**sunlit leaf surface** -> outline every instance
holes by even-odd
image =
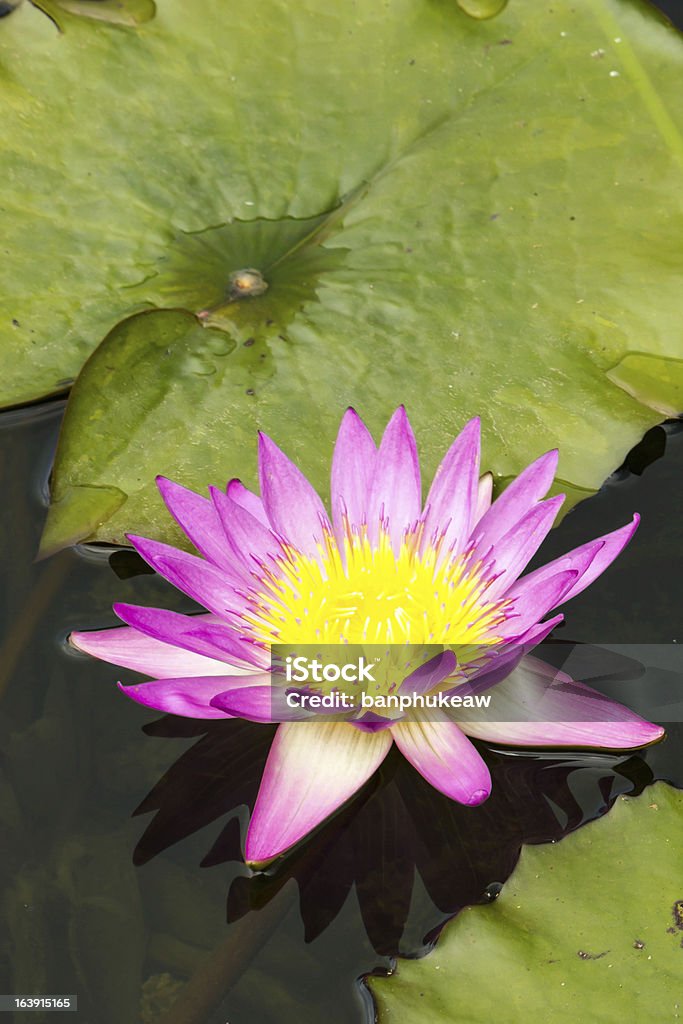
[[[681,392],[680,272],[683,48],[679,35],[650,8],[629,0],[559,0],[550,6],[513,0],[496,16],[470,16],[455,2],[369,0],[362,5],[266,1],[248,10],[217,0],[163,0],[152,19],[127,27],[94,20],[62,0],[56,25],[27,2],[0,22],[3,170],[0,312],[4,403],[24,402],[65,388],[107,333],[70,407],[58,462],[46,550],[82,537],[120,541],[125,528],[169,535],[168,522],[153,494],[153,476],[162,471],[197,487],[236,474],[253,481],[256,427],[270,431],[322,488],[339,415],[352,402],[377,431],[397,402],[405,401],[418,431],[428,473],[466,416],[483,414],[487,466],[506,477],[551,444],[562,447],[560,471],[574,498],[598,485],[642,432],[675,404]],[[258,271],[267,286],[258,294],[235,290],[243,270]],[[111,332],[130,313],[171,306],[192,313],[146,315]],[[177,339],[158,352],[164,331]]]

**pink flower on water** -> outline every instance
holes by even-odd
[[[114,606],[125,627],[71,635],[72,645],[96,657],[154,677],[152,681],[122,688],[137,702],[166,712],[197,718],[245,717],[256,721],[270,721],[272,688],[269,670],[271,644],[347,644],[444,645],[432,671],[405,678],[401,686],[443,692],[476,678],[472,667],[508,650],[525,652],[544,638],[563,617],[543,618],[590,584],[616,557],[633,535],[639,519],[526,575],[520,576],[550,529],[564,497],[544,498],[554,478],[558,453],[549,451],[526,468],[493,504],[490,474],[479,478],[480,423],[472,419],[455,440],[438,469],[423,506],[417,444],[403,407],[392,416],[378,449],[360,417],[350,408],[342,420],[331,467],[331,516],[306,478],[267,436],[259,437],[260,498],[233,479],[225,491],[212,488],[208,499],[162,477],[157,482],[167,506],[203,558],[151,540],[129,537],[136,550],[159,574],[208,610],[198,617],[129,605]],[[435,788],[463,804],[476,805],[486,799],[492,786],[487,765],[467,736],[518,746],[638,747],[659,739],[664,730],[528,657],[494,688],[507,720],[492,722],[463,713],[426,722],[409,713],[375,721],[282,721],[272,744],[246,838],[246,860],[261,865],[290,848],[350,798],[376,770],[393,744]],[[548,721],[525,720],[520,712],[541,702]]]

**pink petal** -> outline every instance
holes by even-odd
[[[272,528],[290,545],[308,556],[317,554],[317,544],[323,540],[325,530],[330,528],[328,518],[320,498],[306,478],[294,463],[289,460],[274,442],[267,435],[259,434],[259,469],[260,487],[265,508]]]
[[[459,724],[467,734],[489,742],[525,746],[563,746],[629,749],[653,743],[665,734],[662,728],[646,721],[629,709],[535,658],[527,656],[508,678],[492,688],[490,710],[485,714],[500,717],[500,721],[489,721],[479,712],[473,713],[465,709],[457,711]]]
[[[532,651],[535,646],[542,642],[563,619],[563,615],[559,614],[546,622],[534,625],[520,636],[515,637],[512,641],[492,646],[491,653],[480,659],[479,668],[476,661],[472,663],[474,670],[466,673],[466,682],[460,682],[449,692],[464,695],[484,692],[507,677],[520,661]]]
[[[564,597],[562,601],[567,601],[582,591],[604,572],[630,541],[636,530],[640,521],[639,515],[635,513],[632,522],[608,534],[590,541],[519,579],[517,587],[548,577],[559,569],[574,568],[579,569],[579,574],[574,585]]]
[[[492,573],[498,575],[487,591],[487,599],[494,599],[507,591],[529,562],[549,532],[559,509],[564,500],[564,495],[560,495],[538,503],[527,512],[515,526],[496,541],[492,551],[478,544],[474,555],[492,564]]]
[[[488,768],[480,755],[455,722],[447,720],[419,721],[408,719],[393,725],[391,729],[395,742],[405,757],[432,786],[452,799],[464,804],[472,806],[482,803],[491,792],[491,780]]]
[[[269,527],[269,521],[263,503],[262,499],[244,486],[239,479],[233,479],[228,482],[226,489],[227,495],[234,501],[248,512],[255,518],[264,525]]]
[[[244,586],[244,579],[237,574],[231,575],[202,559],[161,543],[128,534],[128,539],[141,556],[164,578],[175,587],[212,612],[221,616],[239,616],[245,608],[245,600],[241,592]]]
[[[477,524],[485,513],[491,506],[493,486],[493,473],[487,472],[480,477],[478,485],[476,505],[472,525]]]
[[[225,661],[192,652],[173,643],[164,642],[143,633],[131,627],[125,626],[101,630],[71,633],[69,643],[77,649],[101,660],[158,678],[169,678],[181,676],[193,676],[224,675],[231,670]]]
[[[156,482],[162,497],[168,509],[198,551],[216,565],[230,570],[233,563],[219,517],[208,499],[162,476],[158,476]]]
[[[334,450],[331,473],[331,501],[334,527],[339,543],[344,539],[344,520],[353,528],[367,523],[368,502],[376,463],[377,451],[376,446],[366,426],[356,412],[349,408],[342,419]]]
[[[114,611],[125,623],[148,636],[164,643],[182,648],[211,659],[220,660],[238,668],[256,665],[265,667],[269,660],[266,652],[241,637],[227,626],[210,621],[208,615],[189,616],[166,610],[123,604],[114,604]]]
[[[556,616],[542,623],[538,623],[534,625],[526,632],[516,638],[516,643],[521,644],[528,648],[535,646],[542,642],[552,631],[552,630],[564,620],[564,615],[559,612]]]
[[[437,470],[425,504],[424,521],[424,543],[428,545],[443,534],[443,552],[460,553],[465,547],[469,537],[477,502],[479,490],[480,432],[480,419],[476,417],[468,422],[451,446]]]
[[[212,701],[212,706],[219,709],[232,716],[260,723],[276,723],[309,719],[326,714],[339,714],[339,710],[331,709],[329,712],[325,709],[308,710],[298,702],[293,706],[287,703],[287,692],[282,685],[273,685],[270,673],[264,673],[261,681],[254,685],[246,687],[233,687],[216,695]]]
[[[303,723],[285,723],[279,727],[269,754],[247,834],[245,855],[247,862],[254,866],[263,865],[287,850],[319,825],[357,792],[383,761],[391,745],[391,736],[388,730],[375,733],[364,732],[345,722],[333,723],[311,721]]]
[[[255,676],[244,676],[240,678],[209,676],[166,679],[126,686],[119,683],[119,688],[124,694],[140,704],[166,713],[193,718],[204,719],[227,718],[232,717],[221,710],[210,705],[216,695],[231,686],[247,685]]]
[[[533,626],[520,636],[516,637],[510,642],[494,646],[491,656],[481,659],[478,667],[474,662],[474,671],[466,673],[466,682],[459,682],[449,693],[463,696],[485,692],[508,676],[518,663],[549,635],[564,618],[561,613],[545,622]]]
[[[380,521],[387,522],[395,551],[400,547],[405,531],[418,520],[421,508],[421,483],[419,462],[416,443],[405,409],[402,405],[396,410],[386,428],[378,451],[375,472],[368,502],[368,532],[372,541],[377,541]]]
[[[227,495],[214,488],[210,488],[211,497],[229,545],[235,556],[240,559],[248,570],[252,571],[275,556],[283,553],[281,544],[272,532],[250,513]]]
[[[540,584],[551,581],[564,572],[573,571],[575,576],[571,586],[561,596],[562,602],[566,601],[570,592],[574,589],[576,583],[587,570],[602,542],[596,542],[595,546],[587,545],[581,550],[577,550],[575,557],[571,558],[566,557],[559,559],[538,571],[519,578],[507,591],[505,595],[506,600],[515,600],[523,603],[528,593],[532,592],[536,593]]]
[[[447,678],[456,670],[457,660],[455,653],[451,650],[445,650],[438,654],[422,665],[405,678],[398,689],[401,694],[421,694],[428,693]]]
[[[515,527],[526,514],[547,493],[554,479],[558,460],[558,450],[553,450],[543,455],[528,466],[516,477],[491,506],[478,525],[476,536],[478,550],[484,552]]]
[[[519,643],[522,636],[537,623],[552,609],[562,602],[566,594],[577,578],[578,573],[574,570],[567,570],[547,579],[533,583],[515,598],[511,609],[506,613],[508,617],[502,625],[492,627],[491,634],[506,640],[516,639]]]

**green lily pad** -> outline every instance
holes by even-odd
[[[50,17],[61,30],[69,24],[69,14],[119,25],[134,26],[149,20],[154,17],[156,10],[155,0],[31,0],[32,3]]]
[[[198,487],[234,474],[254,481],[256,427],[270,431],[324,491],[331,446],[343,407],[353,403],[378,433],[397,403],[405,401],[418,433],[428,474],[465,418],[483,414],[487,466],[504,479],[552,444],[562,447],[560,473],[574,496],[595,489],[645,429],[658,420],[682,382],[679,257],[683,205],[680,85],[683,49],[680,36],[649,7],[625,0],[560,0],[549,7],[516,0],[492,17],[499,4],[443,3],[413,0],[334,5],[267,0],[246,15],[217,0],[165,0],[152,19],[129,28],[64,13],[59,34],[43,12],[25,3],[0,24],[5,186],[2,218],[5,259],[0,262],[0,398],[9,405],[64,390],[105,335],[82,379],[108,379],[107,395],[82,386],[70,401],[57,466],[47,548],[80,538],[113,541],[129,528],[171,537],[169,522],[153,495],[153,477],[160,470]],[[174,331],[188,329],[195,353],[219,331],[236,347],[214,361],[200,393],[180,342],[160,363],[152,394],[141,393],[141,374],[171,314],[130,315],[171,306],[180,310]],[[656,360],[670,375],[665,404],[646,368],[627,363],[633,353]],[[258,293],[235,293],[235,275],[247,269],[266,285]]]
[[[557,844],[524,848],[518,866],[495,904],[467,908],[445,929],[434,951],[421,961],[400,961],[395,976],[368,980],[379,1009],[379,1023],[401,1020],[401,1024],[465,1024],[489,1024],[493,1017],[503,1021],[542,1021],[546,1024],[572,1024],[583,1016],[601,1024],[621,1024],[625,1020],[674,1021],[681,1004],[681,972],[683,968],[683,883],[680,852],[683,827],[683,794],[661,782],[637,798],[621,797],[610,813]]]
[[[609,378],[635,397],[668,416],[677,416],[683,409],[683,360],[665,359],[642,353],[629,353],[619,364],[608,372]]]

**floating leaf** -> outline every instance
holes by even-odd
[[[329,212],[307,218],[238,220],[196,233],[183,233],[174,239],[163,263],[149,268],[150,275],[139,286],[130,289],[130,295],[160,307],[184,306],[195,311],[207,326],[220,326],[235,339],[244,340],[250,336],[274,338],[292,322],[308,302],[315,301],[318,283],[324,283],[324,274],[344,265],[345,248],[323,248],[323,242],[334,230],[359,193],[358,189],[355,194]]]
[[[80,536],[113,541],[129,526],[162,536],[170,530],[153,493],[152,477],[161,470],[197,486],[235,474],[254,480],[254,428],[269,430],[324,490],[332,440],[344,407],[352,402],[376,430],[403,400],[420,435],[427,473],[467,416],[483,413],[488,467],[508,477],[546,447],[561,445],[560,474],[578,495],[596,487],[670,402],[640,383],[643,367],[617,378],[630,353],[667,361],[674,397],[681,385],[678,257],[681,233],[681,108],[677,101],[683,51],[679,35],[647,6],[622,0],[559,0],[549,8],[518,0],[490,21],[471,18],[455,4],[405,0],[396,5],[295,5],[269,0],[250,18],[215,0],[167,0],[153,19],[131,31],[73,16],[60,35],[43,13],[27,3],[0,23],[5,151],[0,310],[4,402],[24,402],[63,389],[106,334],[69,409],[58,462],[48,548]],[[159,332],[154,315],[114,327],[131,314],[171,305],[198,316],[214,345],[216,328],[237,348],[215,360],[201,393],[180,343],[161,361],[154,392],[142,394],[132,347],[144,369]],[[234,295],[234,274],[256,270],[268,289]],[[190,320],[177,320],[201,348]],[[108,378],[107,399],[91,382]],[[187,435],[167,441],[182,419]]]
[[[669,359],[641,353],[630,353],[623,358],[618,365],[608,372],[608,377],[631,395],[667,416],[677,416],[683,409],[683,360]]]
[[[31,0],[34,5],[46,13],[61,29],[68,28],[70,14],[116,25],[136,26],[154,17],[156,9],[155,0]]]
[[[500,14],[507,4],[507,0],[457,0],[459,7],[473,18],[480,19],[487,19]]]
[[[680,836],[683,825],[683,793],[659,783],[637,798],[621,797],[610,813],[555,845],[524,847],[518,867],[494,904],[467,908],[444,931],[434,952],[422,960],[400,961],[395,977],[370,979],[381,1022],[453,1024],[490,1024],[492,1007],[505,1007],[505,1019],[543,1021],[547,1024],[569,1024],[577,1019],[577,1006],[589,1006],[591,1019],[606,1024],[620,1024],[625,1020],[665,1020],[671,1017],[680,998],[680,981],[683,956],[683,880],[680,869]]]

